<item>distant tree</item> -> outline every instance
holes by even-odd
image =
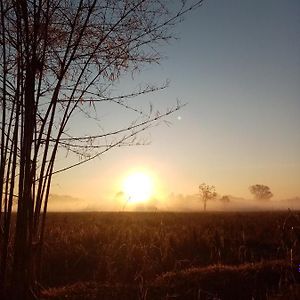
[[[273,196],[272,192],[271,192],[269,187],[261,184],[256,184],[249,187],[250,192],[254,195],[255,199],[260,200],[268,200],[272,198]]]
[[[204,207],[204,211],[206,211],[207,203],[207,201],[212,200],[216,198],[217,194],[215,190],[215,186],[210,186],[204,183],[203,183],[199,185],[199,196],[202,201],[203,201]]]
[[[230,201],[230,197],[226,195],[225,195],[221,197],[220,200],[222,203],[229,203]]]

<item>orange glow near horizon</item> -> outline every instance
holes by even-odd
[[[131,203],[136,203],[145,202],[149,200],[153,195],[154,189],[153,181],[151,177],[147,174],[143,172],[135,172],[126,177],[124,181],[123,182],[122,190],[126,197],[128,202]]]

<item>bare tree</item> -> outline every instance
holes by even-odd
[[[207,201],[215,199],[217,195],[215,188],[215,186],[210,186],[204,183],[203,183],[199,185],[199,196],[202,201],[203,201],[204,207],[204,211],[206,211],[207,203]]]
[[[153,111],[152,107],[146,112],[134,106],[130,101],[134,97],[164,89],[167,84],[160,86],[147,85],[125,94],[113,94],[112,89],[123,74],[139,71],[144,64],[158,63],[161,57],[156,47],[172,38],[170,29],[184,14],[200,5],[203,1],[183,2],[167,6],[168,1],[154,0],[77,0],[0,0],[0,103],[1,107],[0,198],[0,299],[31,299],[35,295],[44,238],[47,207],[51,181],[53,175],[92,160],[115,147],[132,145],[141,143],[136,138],[137,134],[153,126],[164,117],[179,109],[179,104],[161,113]],[[72,122],[77,115],[82,114],[76,120],[81,123],[85,116],[100,126],[101,122],[96,112],[108,106],[115,106],[138,116],[129,115],[129,122],[106,131],[102,130],[87,135],[79,129],[72,129]],[[58,153],[62,150],[81,158],[60,169],[55,168],[55,163]],[[16,225],[12,227],[12,208],[16,199]]]
[[[255,199],[260,200],[268,200],[272,198],[273,196],[273,195],[269,187],[264,185],[258,184],[256,184],[249,187],[250,192],[254,195]]]

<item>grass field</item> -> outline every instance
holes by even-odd
[[[224,213],[167,213],[159,212],[153,213],[49,213],[43,258],[42,283],[44,299],[122,299],[126,300],[179,299],[300,299],[298,285],[300,281],[298,269],[300,255],[298,214],[286,212]]]

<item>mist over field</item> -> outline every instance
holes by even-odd
[[[168,300],[300,300],[300,294],[300,84],[300,1],[258,0],[247,1],[159,0],[0,0],[0,300]]]
[[[192,195],[170,194],[166,199],[151,199],[142,203],[127,203],[122,199],[115,198],[109,200],[99,199],[98,202],[87,199],[73,197],[69,195],[64,195],[52,194],[49,200],[49,211],[73,212],[86,211],[149,211],[153,212],[157,211],[196,212],[203,211],[203,202],[198,196]],[[242,198],[229,195],[229,202],[223,203],[220,196],[213,200],[207,202],[207,211],[261,211],[284,210],[290,209],[293,210],[300,210],[300,197],[278,200],[259,200]]]

